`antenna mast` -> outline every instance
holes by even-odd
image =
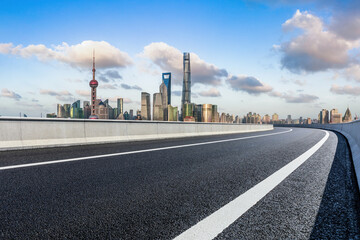
[[[95,70],[96,72],[95,67],[95,49],[93,49],[93,70],[92,68],[93,76],[93,80],[95,80]]]

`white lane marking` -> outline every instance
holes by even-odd
[[[125,152],[116,153],[100,155],[90,156],[75,158],[59,160],[41,162],[15,165],[0,167],[0,170],[5,170],[12,169],[29,167],[36,166],[53,164],[60,163],[85,160],[92,159],[109,157],[125,155],[140,153],[155,151],[159,151],[164,150],[180,148],[196,146],[203,145],[218,143],[233,141],[241,140],[246,139],[262,137],[275,135],[287,133],[292,131],[292,129],[289,129],[289,130],[281,132],[251,136],[238,138],[228,139],[213,141],[197,143],[189,144],[174,146],[165,147],[149,149],[140,150]]]
[[[173,240],[190,240],[188,239],[204,240],[213,239],[234,222],[279,184],[309,158],[325,143],[329,136],[329,132],[324,131],[326,134],[319,142],[304,153],[262,181],[238,197],[219,209],[190,228],[175,238]]]

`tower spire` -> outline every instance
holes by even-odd
[[[95,80],[95,70],[96,72],[95,67],[95,49],[93,49],[93,70],[92,68],[93,76],[93,80]]]

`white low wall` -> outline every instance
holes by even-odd
[[[279,125],[275,124],[275,126],[290,127],[294,127],[315,128],[329,130],[336,131],[340,133],[346,137],[350,146],[352,157],[358,184],[360,191],[360,121],[354,121],[349,123],[335,124],[317,124],[305,125],[307,124],[302,125],[290,124],[292,125],[285,124]]]
[[[166,122],[144,121],[97,120],[69,119],[52,119],[30,118],[6,118],[0,117],[0,150],[20,149],[61,146],[102,143],[146,140],[197,136],[248,132],[272,130],[273,125],[235,124],[209,123]]]

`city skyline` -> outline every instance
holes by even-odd
[[[163,1],[152,4],[140,1],[135,4],[120,2],[110,2],[99,7],[100,1],[87,1],[89,9],[94,9],[98,20],[82,21],[82,14],[76,15],[78,7],[86,3],[81,1],[72,5],[67,1],[61,6],[33,3],[13,4],[5,1],[0,4],[1,13],[0,68],[1,73],[0,115],[17,116],[21,112],[31,116],[54,112],[58,102],[62,104],[89,100],[90,90],[85,87],[91,79],[90,71],[92,49],[96,48],[97,64],[98,96],[103,100],[109,98],[111,106],[116,106],[117,98],[123,98],[126,110],[139,109],[141,105],[139,96],[141,92],[156,93],[161,82],[161,73],[172,72],[172,104],[180,109],[182,85],[182,52],[191,52],[191,82],[192,102],[218,105],[218,111],[242,116],[251,111],[261,115],[277,113],[283,119],[290,113],[294,118],[305,117],[316,119],[320,109],[338,109],[343,115],[348,105],[353,116],[360,112],[360,108],[356,103],[359,90],[360,68],[358,63],[359,33],[355,31],[349,32],[357,26],[339,29],[339,24],[352,22],[357,25],[356,14],[360,7],[352,1],[347,1],[340,8],[335,0],[325,7],[318,1],[291,4],[284,1],[265,4],[261,1],[229,2],[220,4],[200,2],[194,3],[185,1],[183,6]],[[316,40],[321,40],[319,46],[313,50],[302,51],[302,47],[310,46]],[[155,25],[128,35],[132,27]],[[189,9],[180,23],[176,18],[183,8]],[[190,22],[189,37],[179,34]],[[120,9],[127,5],[127,13],[120,11],[117,17],[111,8]],[[121,21],[127,18],[137,20],[126,27]],[[227,14],[223,14],[212,11],[215,6]],[[58,17],[66,13],[67,18],[62,18],[60,27]],[[144,34],[143,39],[134,41],[138,35]],[[50,32],[46,38],[42,38],[44,32]],[[329,53],[321,53],[320,49],[327,49]],[[160,22],[167,16],[168,23]],[[120,24],[115,32],[110,29]],[[224,33],[231,33],[224,40]],[[160,17],[151,18],[151,13]],[[221,21],[221,28],[215,21]],[[106,24],[104,30],[98,27]],[[202,27],[211,25],[208,30]],[[139,11],[145,15],[140,17]],[[332,42],[339,43],[335,47]],[[91,31],[85,30],[91,26]],[[104,17],[107,12],[109,17]]]

